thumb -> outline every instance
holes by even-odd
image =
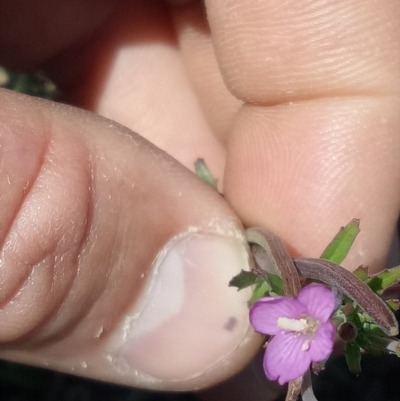
[[[137,135],[110,121],[72,108],[22,96],[3,90],[0,94],[0,205],[1,211],[0,240],[2,245],[0,264],[0,357],[112,382],[156,389],[190,390],[210,385],[235,373],[247,363],[259,347],[259,338],[249,330],[246,303],[249,294],[228,287],[229,279],[242,269],[248,269],[249,259],[240,223],[223,199],[167,155]]]

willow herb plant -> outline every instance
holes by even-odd
[[[349,371],[357,375],[361,370],[360,361],[362,352],[377,354],[390,353],[400,357],[400,343],[395,337],[399,331],[394,312],[399,309],[399,300],[400,266],[370,276],[367,266],[358,266],[352,274],[340,266],[360,231],[358,218],[341,228],[319,259],[305,258],[291,258],[282,241],[274,234],[263,228],[250,228],[244,231],[255,261],[250,271],[242,271],[230,281],[229,285],[241,290],[252,286],[252,294],[248,302],[249,308],[249,320],[255,331],[267,336],[263,367],[268,379],[277,381],[281,385],[289,383],[286,401],[295,401],[301,392],[304,401],[315,401],[310,375],[310,370],[317,374],[323,369],[326,361],[332,353],[335,343],[342,343]],[[209,183],[215,183],[203,160],[196,161],[196,171],[201,178]]]

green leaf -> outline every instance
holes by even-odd
[[[373,335],[374,336],[385,336],[385,334],[379,326],[371,322],[364,322],[362,327],[363,333],[367,336]]]
[[[238,291],[253,285],[256,284],[256,280],[258,279],[258,276],[251,272],[247,271],[241,270],[241,272],[237,275],[232,278],[229,283],[229,286],[233,287],[237,287]]]
[[[363,334],[359,334],[355,340],[357,344],[358,344],[360,348],[365,350],[370,348],[371,345],[369,340],[368,342],[368,340],[367,336]]]
[[[400,300],[396,299],[389,299],[391,300],[387,300],[386,303],[393,312],[396,312],[400,307]]]
[[[249,307],[253,305],[255,301],[268,295],[269,295],[270,289],[270,288],[267,282],[261,278],[257,278],[256,281],[255,287],[253,291],[252,295],[248,302]]]
[[[399,266],[383,271],[382,272],[372,277],[366,281],[368,285],[375,293],[380,294],[386,289],[400,282],[400,266]]]
[[[197,176],[214,189],[217,190],[217,180],[212,176],[207,167],[204,161],[205,160],[200,158],[198,159],[197,159],[194,165]]]
[[[356,277],[363,281],[365,281],[369,279],[368,268],[368,266],[362,265],[360,265],[353,273]]]
[[[0,67],[0,87],[2,87],[33,96],[41,97],[49,99],[57,99],[60,95],[57,88],[54,83],[41,73],[32,74],[22,73],[9,70]]]
[[[356,309],[355,309],[347,315],[347,321],[353,324],[357,329],[359,331],[361,330],[364,322],[367,321],[369,322],[370,321],[368,315],[367,315],[363,313],[358,313]]]
[[[271,287],[271,291],[278,295],[284,296],[285,295],[285,291],[284,291],[282,279],[278,275],[272,274],[268,274],[268,281]]]
[[[372,277],[374,278],[369,279],[367,283],[368,285],[372,290],[374,292],[378,294],[382,292],[383,290],[383,283],[381,278],[377,277]]]
[[[348,367],[351,373],[358,374],[361,372],[361,364],[360,366],[361,358],[361,354],[360,347],[355,341],[351,341],[346,343],[345,354]]]
[[[321,256],[321,260],[322,259],[328,260],[334,263],[339,264],[344,260],[348,253],[353,243],[357,236],[360,231],[359,226],[359,219],[354,219],[344,227],[341,228],[332,241],[324,251]]]
[[[364,312],[359,312],[358,315],[360,325],[358,328],[359,332],[361,332],[368,336],[372,335],[377,336],[383,336],[383,337],[387,336],[380,326],[372,321],[369,315]]]

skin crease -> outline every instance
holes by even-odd
[[[398,215],[400,202],[400,180],[399,93],[400,87],[399,2],[395,0],[342,1],[288,0],[283,7],[278,1],[232,0],[184,2],[178,5],[170,5],[160,1],[131,1],[97,2],[63,1],[63,13],[54,22],[52,9],[30,7],[29,12],[18,13],[28,2],[0,1],[0,60],[1,64],[24,69],[44,68],[66,92],[69,102],[109,118],[137,132],[193,171],[194,158],[203,157],[218,180],[227,201],[244,224],[265,226],[280,236],[296,254],[316,258],[341,225],[355,217],[361,219],[361,233],[344,265],[351,270],[363,262],[376,272],[383,266]],[[248,387],[238,380],[206,394],[217,399],[240,386],[248,396]],[[256,400],[263,387],[245,379]],[[46,34],[36,29],[39,15],[43,18]],[[24,124],[37,126],[37,121],[33,119]],[[5,23],[17,19],[19,24]]]

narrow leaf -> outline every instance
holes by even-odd
[[[398,266],[393,268],[383,271],[367,280],[368,285],[375,293],[381,294],[387,288],[400,282],[400,266]]]
[[[354,325],[357,330],[360,331],[365,320],[369,319],[369,317],[367,317],[365,313],[358,313],[357,310],[353,310],[352,312],[347,315],[347,321]]]
[[[363,324],[363,332],[368,336],[372,335],[377,336],[385,336],[385,334],[378,325],[372,323],[366,322],[364,323]]]
[[[370,316],[363,312],[357,314],[360,323],[359,330],[361,332],[368,336],[372,335],[379,336],[385,336],[389,335],[382,329],[382,327],[372,321]]]
[[[258,279],[258,276],[251,272],[247,271],[241,270],[241,272],[237,275],[232,278],[229,283],[229,286],[234,287],[235,287],[239,290],[246,288],[255,284],[257,279]]]
[[[268,281],[271,287],[272,292],[276,293],[275,294],[284,296],[285,294],[282,278],[277,275],[273,274],[268,274]]]
[[[360,366],[361,358],[361,353],[359,345],[354,341],[351,341],[346,343],[346,347],[345,351],[346,361],[349,369],[351,373],[355,374],[359,374],[361,371],[361,364]]]
[[[355,341],[360,348],[364,350],[369,349],[371,348],[371,344],[367,337],[368,336],[363,333],[359,334],[355,340]]]
[[[324,251],[321,256],[321,260],[322,259],[328,260],[334,263],[339,264],[344,260],[350,250],[351,247],[359,232],[360,232],[358,219],[354,219],[344,227],[341,228],[332,241]]]
[[[252,295],[248,302],[249,307],[253,305],[257,300],[266,296],[269,294],[270,288],[267,282],[261,278],[257,278],[254,290],[253,291]]]
[[[381,294],[383,290],[383,286],[382,279],[378,277],[372,277],[372,278],[367,280],[367,284],[375,294]]]
[[[360,265],[353,273],[356,277],[363,281],[366,281],[368,278],[369,280],[368,266],[362,265]]]
[[[387,304],[392,311],[395,312],[400,309],[400,300],[396,299],[391,299],[386,301]]]
[[[203,159],[199,158],[200,159],[197,159],[194,165],[197,176],[205,182],[211,187],[214,189],[217,189],[217,180],[212,176],[207,167]]]

